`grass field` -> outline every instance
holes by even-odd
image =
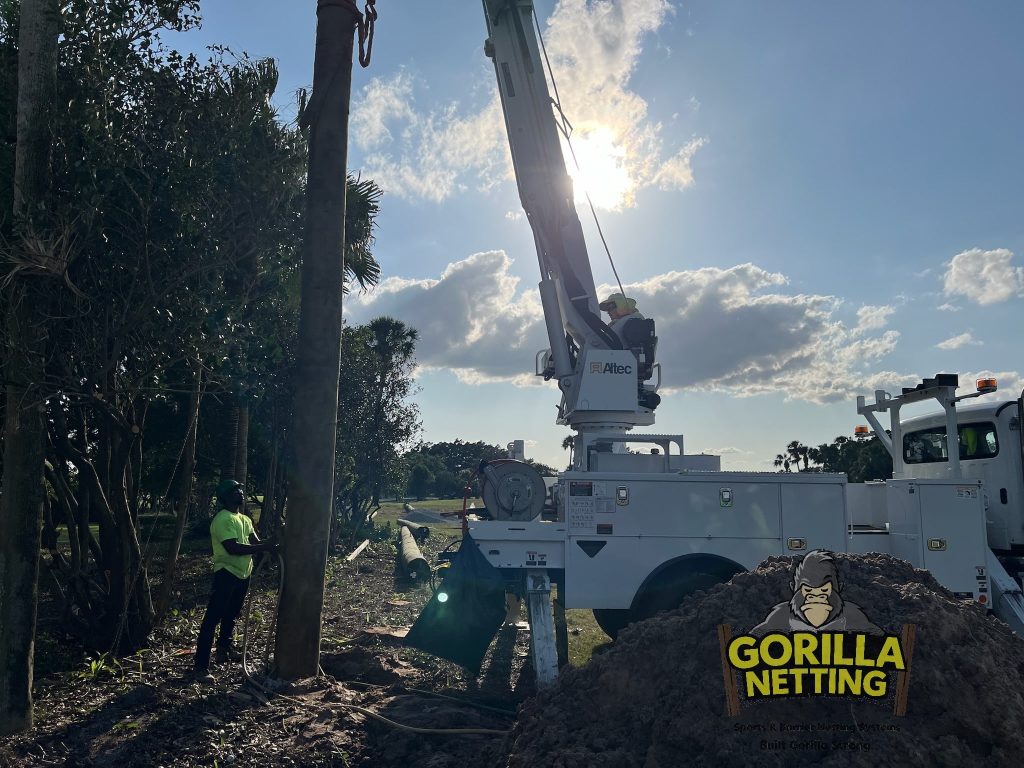
[[[582,666],[590,660],[595,649],[611,642],[610,638],[600,629],[590,609],[571,609],[566,611],[566,621],[569,633],[569,656],[572,666]]]
[[[414,501],[408,502],[416,509],[433,512],[462,512],[463,504],[462,499],[426,499],[422,501]],[[403,502],[390,501],[381,503],[381,508],[374,519],[376,524],[381,525],[388,523],[394,524],[398,520],[406,515]],[[423,523],[429,527],[452,528],[459,527],[460,522],[457,517],[453,517],[450,522],[440,523]],[[484,506],[481,498],[470,498],[466,503],[467,507],[473,503],[477,508]]]
[[[421,501],[413,501],[407,502],[415,508],[434,512],[447,511],[461,511],[463,503],[461,499],[425,499]],[[381,512],[397,510],[404,511],[404,502],[393,501],[381,502]],[[467,507],[472,503],[477,507],[483,507],[482,499],[478,497],[472,497],[466,501]]]

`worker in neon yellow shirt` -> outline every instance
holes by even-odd
[[[252,555],[262,551],[275,552],[277,544],[260,542],[249,517],[242,513],[244,498],[242,486],[232,479],[220,482],[216,493],[221,508],[212,520],[210,527],[214,569],[212,590],[198,637],[195,655],[195,677],[202,682],[214,682],[208,670],[214,633],[219,623],[220,628],[217,640],[217,662],[224,662],[233,658],[232,644],[234,625],[243,605],[252,569]]]

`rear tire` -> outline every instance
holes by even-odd
[[[591,609],[596,621],[600,627],[612,640],[616,640],[618,633],[634,620],[632,615],[632,611],[627,609]]]
[[[689,595],[695,592],[709,589],[717,584],[727,581],[731,577],[707,572],[684,570],[675,570],[659,576],[653,583],[645,587],[635,600],[629,613],[632,621],[641,621],[654,616],[660,612],[677,608]]]

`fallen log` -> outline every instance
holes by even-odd
[[[354,551],[346,557],[346,562],[351,562],[362,553],[362,552],[369,544],[371,540],[367,539],[357,546]]]
[[[405,526],[399,526],[398,560],[401,571],[411,580],[417,581],[430,579],[430,566],[422,554],[410,529]]]
[[[404,526],[410,529],[417,541],[421,542],[429,538],[430,530],[428,526],[419,524],[405,519],[398,519],[397,522],[399,526]]]

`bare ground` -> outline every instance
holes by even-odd
[[[456,665],[404,647],[391,631],[410,626],[431,593],[427,584],[407,584],[395,573],[393,544],[375,541],[351,564],[333,556],[329,564],[324,617],[323,676],[271,693],[244,678],[240,662],[213,667],[216,684],[203,686],[189,679],[194,644],[209,588],[209,561],[202,549],[185,557],[176,614],[154,633],[149,647],[122,662],[98,667],[51,631],[43,634],[37,661],[36,726],[31,733],[0,743],[0,766],[217,766],[258,764],[269,766],[470,766],[503,742],[499,735],[416,733],[407,728],[509,730],[518,703],[532,693],[532,675],[527,667],[528,633],[513,627],[503,628],[490,650],[480,677],[472,680]],[[268,570],[253,585],[250,668],[262,671],[278,575]],[[428,559],[456,538],[454,534],[436,530],[423,549]],[[388,718],[405,728],[383,723],[353,707]],[[257,674],[254,681],[266,687],[270,681]]]

